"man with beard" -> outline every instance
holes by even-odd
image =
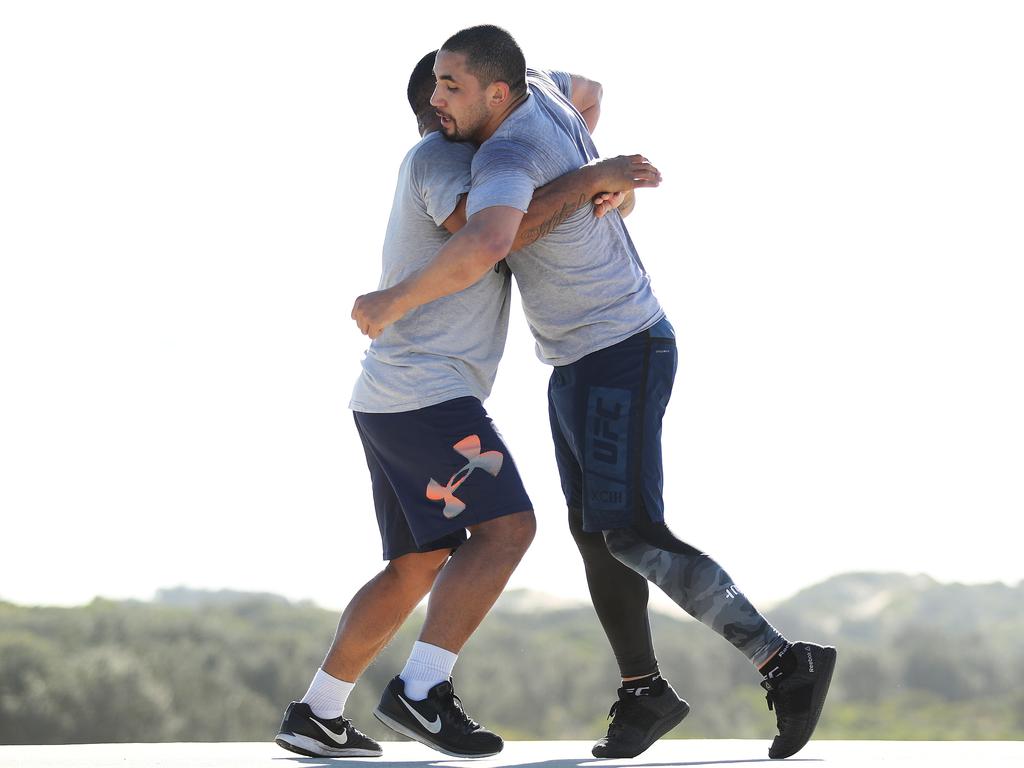
[[[412,313],[373,340],[350,403],[366,456],[387,567],[359,590],[342,615],[333,644],[302,701],[289,704],[276,740],[282,747],[304,755],[330,757],[380,756],[381,747],[344,717],[344,705],[356,681],[428,591],[430,598],[424,626],[403,671],[390,682],[384,695],[419,729],[413,732],[385,710],[374,714],[388,725],[452,756],[471,757],[491,756],[502,749],[502,739],[470,719],[449,681],[458,653],[493,604],[533,538],[535,525],[532,507],[507,448],[482,406],[491,389],[507,331],[510,291],[508,270],[489,267],[469,289]],[[440,123],[429,101],[434,87],[432,51],[413,70],[407,93],[422,139],[406,156],[401,167],[384,246],[381,286],[394,285],[424,265],[465,220],[465,194],[469,188],[473,145],[446,141],[438,131]],[[580,207],[590,210],[593,196],[659,184],[658,170],[638,157],[621,157],[587,165],[538,190],[514,238],[513,249],[533,241]]]
[[[358,298],[352,314],[361,331],[373,337],[412,310],[468,286],[505,256],[518,284],[540,359],[554,367],[549,386],[549,411],[557,461],[573,534],[583,556],[594,605],[618,660],[623,679],[608,732],[593,748],[597,757],[633,757],[681,721],[690,708],[658,673],[646,614],[647,581],[653,582],[687,612],[728,640],[759,670],[779,727],[768,756],[786,758],[806,745],[819,718],[836,660],[835,648],[786,640],[750,603],[715,560],[676,537],[664,522],[660,433],[676,370],[675,336],[618,213],[596,219],[579,210],[540,241],[514,254],[508,253],[535,188],[598,155],[583,114],[572,105],[574,76],[527,70],[521,50],[508,32],[488,25],[463,30],[444,43],[435,61],[436,88],[432,100],[447,138],[478,143],[467,206],[468,224],[422,269],[390,288]]]

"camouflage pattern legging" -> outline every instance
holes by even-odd
[[[779,650],[787,645],[787,641],[750,603],[714,559],[676,538],[664,524],[645,523],[628,528],[605,531],[604,538],[608,550],[615,558],[659,587],[686,612],[722,636],[747,657],[755,666],[760,667]]]

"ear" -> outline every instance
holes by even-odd
[[[488,101],[491,107],[499,107],[509,102],[510,97],[510,89],[508,84],[503,81],[494,81],[488,88]]]

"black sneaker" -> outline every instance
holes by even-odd
[[[308,704],[293,701],[288,707],[275,742],[283,748],[302,755],[316,757],[378,757],[382,755],[382,749],[378,743],[358,730],[350,721],[342,717],[330,719],[319,718],[313,714]]]
[[[659,676],[650,687],[646,694],[636,696],[635,689],[619,688],[618,699],[611,707],[609,715],[612,719],[606,736],[595,743],[591,753],[597,758],[632,758],[642,753],[661,737],[681,722],[689,712],[689,705],[680,698],[670,684]]]
[[[456,757],[488,757],[499,753],[503,747],[503,740],[474,721],[465,713],[460,699],[455,694],[450,680],[442,682],[430,689],[426,698],[421,701],[411,701],[405,697],[404,683],[397,675],[384,691],[374,716],[394,731],[424,744],[445,754]]]
[[[829,687],[838,654],[834,647],[824,647],[809,643],[795,642],[770,663],[770,669],[760,685],[767,691],[768,708],[776,713],[779,734],[774,739],[769,751],[769,758],[780,759],[791,756],[803,748],[810,739],[819,719]]]

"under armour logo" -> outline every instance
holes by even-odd
[[[446,486],[431,478],[426,489],[426,497],[433,501],[443,500],[445,504],[443,512],[444,517],[450,519],[460,514],[466,507],[465,503],[455,497],[455,493],[475,469],[480,468],[493,476],[498,476],[503,462],[503,454],[497,451],[481,452],[481,444],[478,435],[471,435],[454,444],[453,449],[467,459],[467,464],[452,475]]]

